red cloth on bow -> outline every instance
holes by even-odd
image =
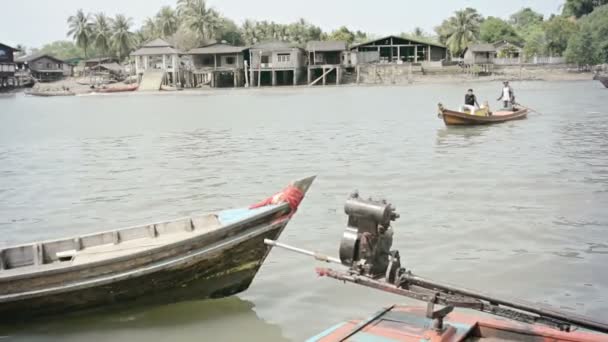
[[[304,197],[304,193],[298,188],[292,185],[286,188],[282,191],[264,200],[249,207],[251,209],[258,208],[273,204],[278,204],[286,202],[288,203],[292,211],[292,213],[296,211],[299,205]]]

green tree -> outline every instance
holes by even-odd
[[[518,35],[513,26],[507,22],[499,18],[493,17],[488,17],[480,26],[480,40],[487,43],[493,43],[501,41],[506,41],[512,43],[519,44],[522,42],[522,38]]]
[[[528,58],[535,56],[542,56],[546,55],[547,49],[547,43],[545,33],[540,26],[536,26],[533,30],[529,32],[525,40],[524,49],[524,55]]]
[[[573,16],[579,18],[592,12],[593,12],[596,7],[608,4],[608,0],[566,0],[564,5],[562,15],[569,17]]]
[[[84,53],[82,49],[77,46],[74,42],[70,41],[56,41],[45,45],[37,51],[43,53],[48,54],[60,59],[65,59],[80,58],[84,57]]]
[[[352,44],[355,40],[355,33],[351,31],[345,26],[341,26],[341,27],[334,31],[329,35],[329,40],[344,41],[348,43],[348,44]]]
[[[579,28],[576,22],[567,18],[560,16],[555,16],[544,23],[544,28],[548,53],[561,56],[565,51],[568,45],[570,38],[578,32]]]
[[[132,19],[120,14],[114,18],[112,28],[112,46],[118,57],[120,61],[121,60],[126,57],[134,46],[134,36],[130,29],[132,25]]]
[[[221,22],[219,14],[213,9],[208,7],[205,0],[178,0],[178,12],[184,23],[188,28],[198,35],[201,41],[211,40],[215,38],[217,33],[221,27]]]
[[[534,26],[541,24],[544,20],[544,16],[528,7],[529,8],[524,8],[510,16],[509,23],[513,25],[516,30],[526,30]]]
[[[79,9],[75,15],[68,18],[68,22],[69,26],[68,35],[72,37],[76,43],[77,46],[83,49],[85,57],[87,59],[87,51],[91,43],[92,29],[92,25],[90,21],[90,14],[85,14],[83,10]]]
[[[586,29],[593,39],[591,39],[593,47],[596,52],[596,56],[598,59],[598,63],[608,63],[608,5],[603,5],[605,6],[598,7],[590,14],[584,17],[579,20],[581,27],[586,27]]]
[[[575,63],[580,66],[588,66],[596,64],[600,61],[600,55],[597,46],[594,41],[592,29],[591,25],[584,25],[576,35],[572,36],[568,44],[568,47],[565,53],[568,62]]]
[[[474,9],[470,8],[467,8],[463,10],[456,11],[453,16],[445,20],[442,25],[436,28],[436,32],[438,33],[440,42],[446,44],[448,48],[454,56],[460,56],[469,45],[475,42],[479,39],[480,31],[480,25],[483,20],[482,16]]]
[[[427,35],[423,29],[419,27],[415,27],[411,35],[414,37],[418,37],[423,38],[427,36]]]
[[[107,17],[104,13],[99,13],[95,15],[92,30],[92,36],[91,34],[92,41],[97,50],[99,50],[104,56],[108,56],[111,46],[112,31],[111,26],[111,19]]]
[[[220,22],[219,27],[218,38],[223,41],[225,41],[233,45],[244,45],[243,35],[242,37],[241,29],[237,26],[235,22],[230,19],[224,17],[220,17]]]
[[[177,32],[179,24],[177,14],[170,6],[163,6],[160,10],[156,16],[156,23],[154,26],[162,37],[166,38],[171,36]]]

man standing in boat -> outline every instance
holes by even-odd
[[[514,92],[508,81],[503,82],[503,88],[500,96],[497,101],[503,101],[503,106],[505,109],[511,107],[515,100]]]
[[[476,110],[480,107],[475,94],[473,93],[473,89],[468,89],[467,95],[466,93],[465,96],[465,103],[461,108],[461,112],[467,112],[465,111],[469,110],[471,115],[475,115]]]

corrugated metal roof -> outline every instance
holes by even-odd
[[[342,51],[346,50],[347,44],[343,41],[311,41],[307,43],[306,48],[307,51]]]
[[[100,68],[116,72],[120,72],[123,71],[123,68],[120,64],[116,63],[107,63],[105,64],[101,64],[97,66],[94,66],[93,69],[98,68]]]
[[[271,41],[269,42],[265,42],[259,43],[253,46],[252,45],[252,49],[273,50],[289,49],[297,47],[293,44],[288,42],[278,41]]]
[[[6,48],[10,49],[14,51],[22,51],[20,50],[5,44],[1,43],[0,42],[0,46],[4,46]]]
[[[15,62],[18,63],[25,63],[25,62],[29,63],[44,57],[54,60],[61,63],[65,63],[66,62],[62,60],[51,55],[44,53],[35,53],[35,54],[24,56],[20,56],[22,57],[15,58]]]
[[[143,45],[142,47],[171,47],[173,46],[161,38],[157,38]]]
[[[476,44],[468,46],[468,50],[469,50],[473,52],[494,52],[497,50],[496,49],[493,44]]]
[[[358,44],[351,46],[351,49],[370,44],[380,41],[385,40],[392,38],[407,40],[420,44],[429,45],[442,48],[446,48],[446,46],[437,42],[431,41],[432,40],[423,39],[416,37],[403,37],[391,35],[392,36],[387,36],[382,38],[376,39],[366,42]]]
[[[182,52],[174,48],[170,47],[143,47],[135,51],[130,54],[132,56],[155,55],[163,55],[182,54]]]
[[[213,44],[193,49],[188,52],[190,54],[216,54],[235,53],[239,53],[249,48],[244,46],[235,46],[227,44],[221,43]]]

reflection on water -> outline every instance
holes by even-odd
[[[291,88],[219,92],[205,96],[112,96],[39,99],[19,96],[2,101],[0,112],[0,246],[163,220],[204,211],[248,205],[275,192],[291,180],[317,173],[317,181],[281,238],[283,242],[335,255],[347,219],[342,210],[346,196],[357,188],[362,194],[388,198],[402,215],[395,225],[395,248],[400,249],[405,266],[422,275],[502,295],[521,297],[601,317],[608,311],[608,236],[608,112],[608,92],[591,81],[558,83],[532,82],[515,84],[519,101],[543,113],[531,113],[528,119],[489,126],[446,128],[436,115],[436,102],[457,107],[468,84],[382,87]],[[136,310],[130,315],[108,313],[96,318],[32,326],[36,339],[89,336],[103,340],[151,339],[167,336],[178,342],[216,335],[218,340],[240,340],[267,333],[270,340],[282,338],[258,318],[277,326],[287,338],[300,341],[339,321],[362,317],[402,299],[316,277],[314,260],[274,249],[249,290],[238,296],[255,305],[255,311],[218,304],[189,303],[168,307]],[[501,84],[475,84],[479,99],[494,98]]]
[[[0,335],[4,335],[12,341],[139,341],[242,341],[245,332],[254,332],[255,336],[245,339],[249,341],[287,341],[282,335],[279,327],[265,322],[256,315],[253,303],[233,297],[220,300],[198,301],[147,308],[136,308],[128,310],[96,313],[84,315],[80,314],[48,321],[13,327],[0,327]],[[236,320],[238,325],[233,325]]]

